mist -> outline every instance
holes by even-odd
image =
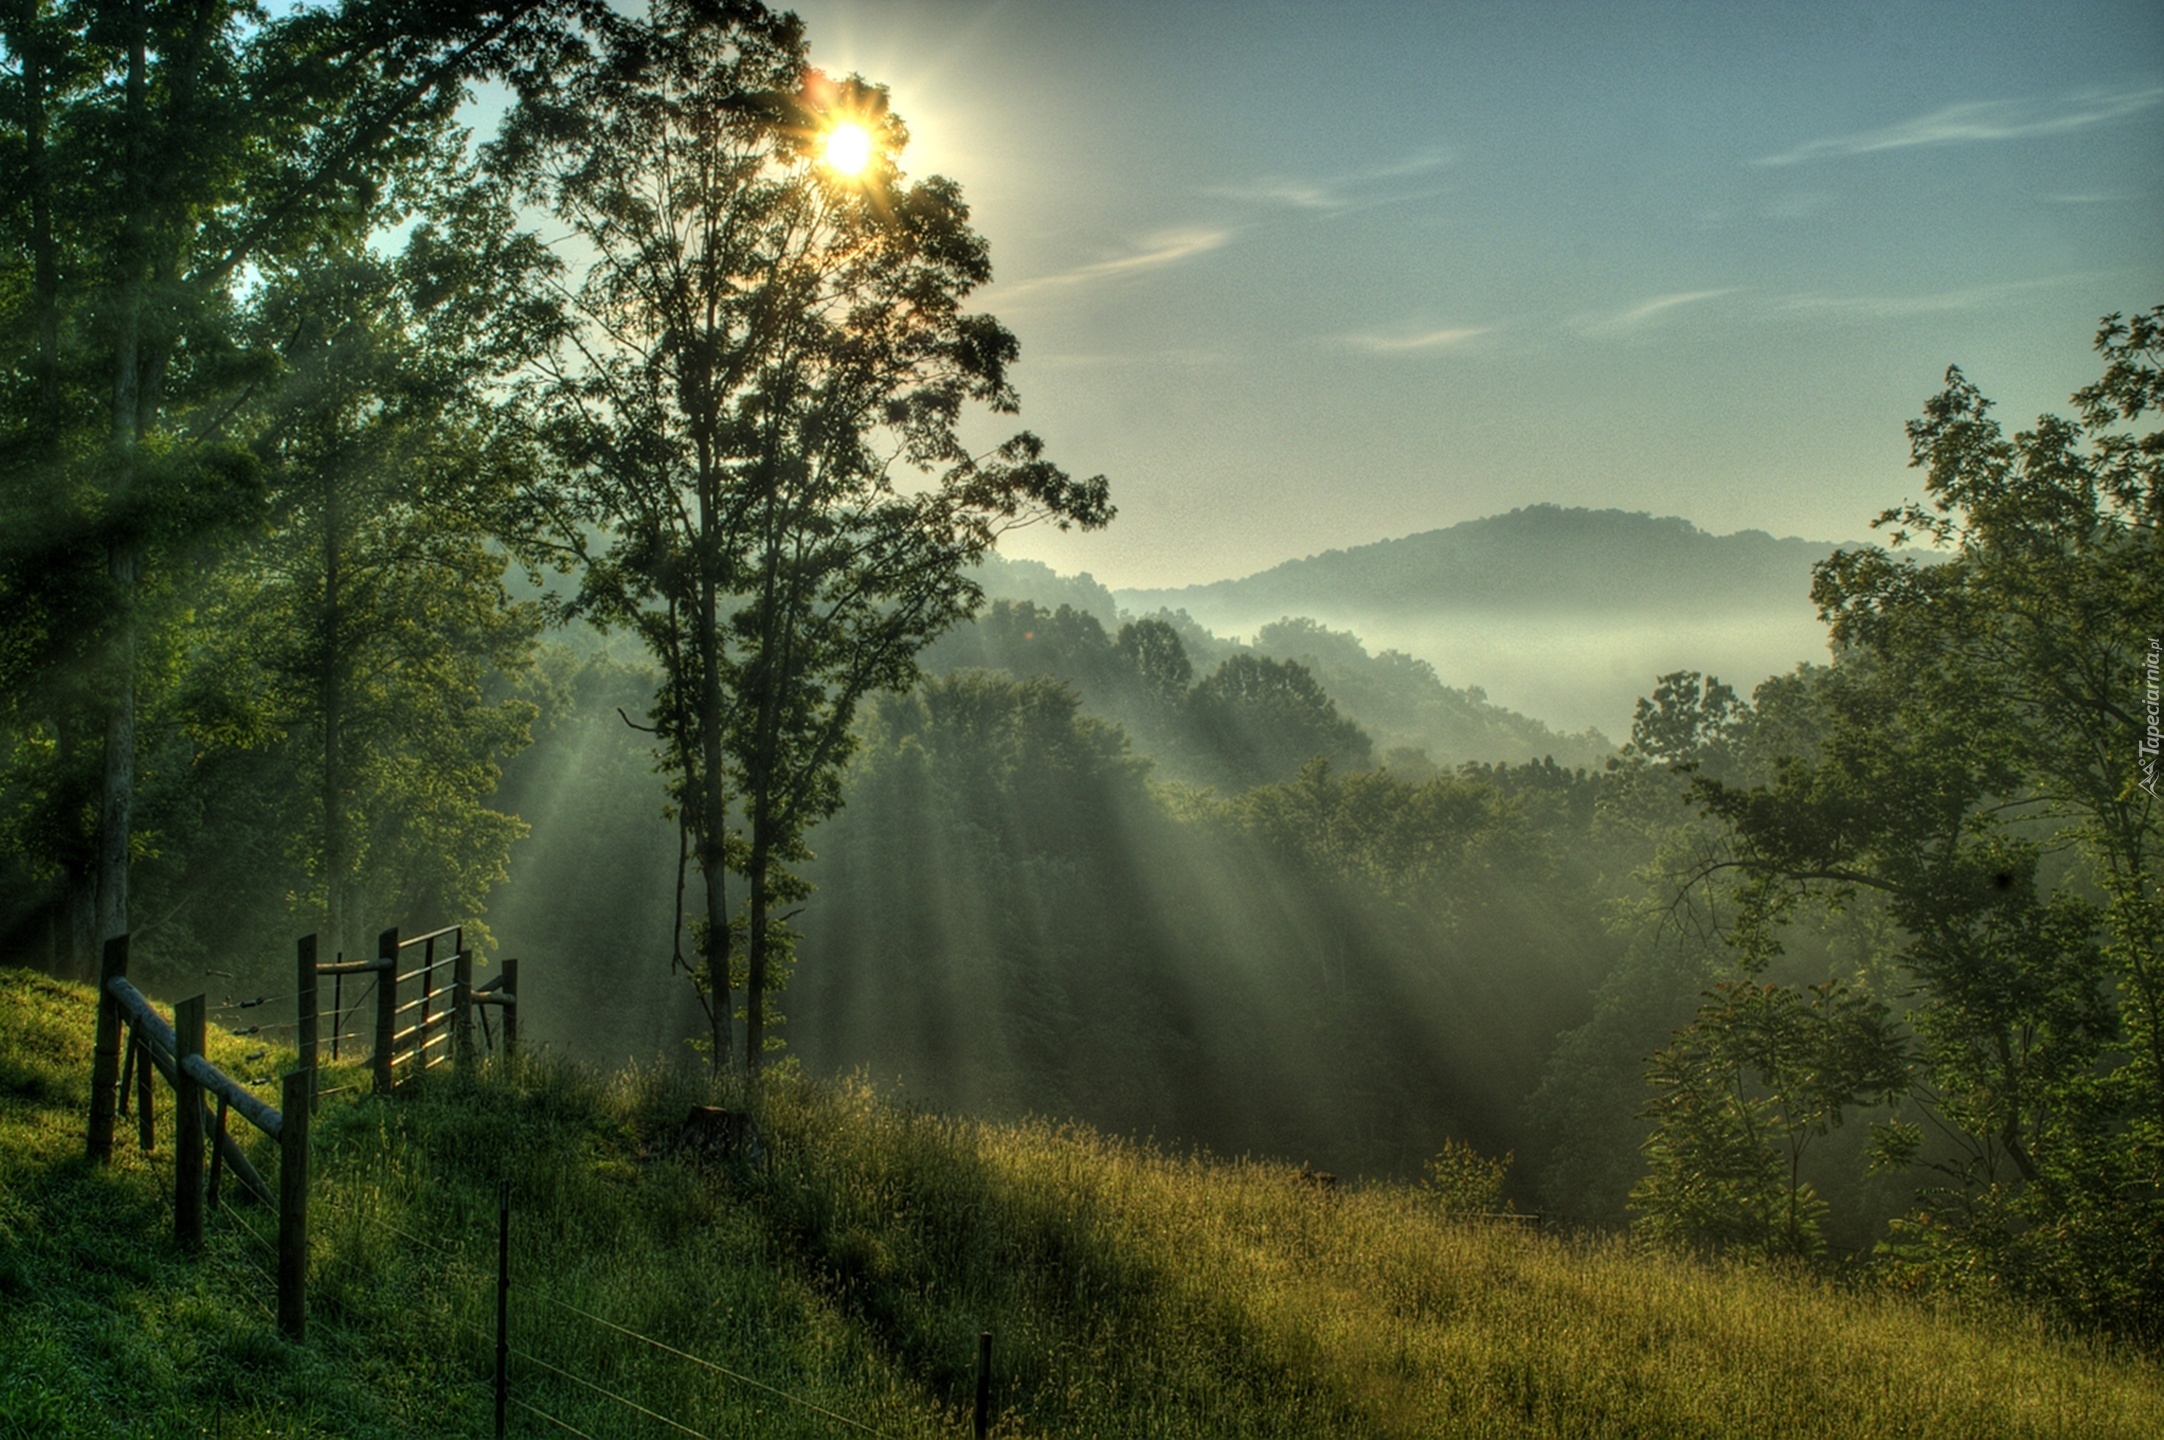
[[[1688,668],[1713,674],[1746,690],[1768,676],[1787,673],[1801,663],[1826,663],[1826,629],[1804,601],[1784,610],[1675,616],[1612,611],[1460,610],[1418,620],[1317,607],[1312,619],[1357,634],[1374,650],[1397,649],[1427,662],[1457,685],[1479,688],[1494,705],[1540,719],[1562,731],[1596,730],[1619,743],[1628,736],[1635,705],[1648,691],[1652,677]],[[1250,634],[1275,616],[1232,620],[1226,627],[1236,634]]]

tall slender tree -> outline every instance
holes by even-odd
[[[894,163],[908,137],[880,91],[857,81],[831,83],[810,68],[801,23],[753,4],[660,0],[649,19],[615,25],[594,64],[525,93],[494,153],[494,165],[582,239],[594,259],[565,297],[575,323],[530,388],[573,479],[545,504],[581,576],[578,610],[638,630],[660,659],[664,680],[651,717],[704,886],[701,981],[716,1068],[729,1063],[736,921],[726,896],[732,866],[747,874],[748,1068],[758,1065],[777,867],[801,853],[803,830],[836,803],[832,773],[846,752],[848,718],[864,693],[908,682],[916,648],[978,599],[961,570],[1011,525],[1042,517],[1091,526],[1110,517],[1103,479],[1074,483],[1025,434],[981,458],[964,448],[957,429],[968,405],[1012,412],[1015,339],[991,317],[964,313],[961,303],[991,272],[957,186],[937,177],[910,185]],[[847,127],[866,163],[853,174],[825,159],[828,138]]]

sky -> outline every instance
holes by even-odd
[[[1021,417],[1070,472],[1109,475],[1120,518],[1099,534],[1023,531],[1001,549],[1120,587],[1173,586],[1249,574],[1285,560],[1547,502],[1678,515],[1718,534],[1748,528],[1827,541],[1864,538],[1877,511],[1921,492],[1902,430],[1957,362],[2015,429],[2094,378],[2097,317],[2164,304],[2164,5],[2073,0],[1943,3],[1222,3],[1218,0],[803,0],[814,64],[887,84],[913,135],[903,168],[957,179],[992,250],[998,279],[975,298],[1021,338]]]

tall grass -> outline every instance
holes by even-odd
[[[1708,1266],[1597,1238],[1564,1239],[1450,1216],[1429,1195],[1398,1187],[1318,1191],[1280,1165],[1176,1155],[1052,1122],[994,1126],[915,1112],[852,1084],[777,1083],[765,1097],[762,1165],[701,1163],[670,1149],[688,1105],[729,1098],[696,1079],[654,1070],[604,1077],[550,1064],[500,1065],[428,1082],[395,1102],[333,1098],[317,1119],[311,1339],[291,1347],[270,1328],[250,1216],[217,1215],[204,1259],[182,1259],[169,1242],[169,1168],[123,1144],[113,1166],[95,1171],[78,1159],[88,1066],[89,992],[0,971],[0,1434],[487,1435],[497,1181],[511,1183],[515,1349],[713,1436],[818,1436],[853,1433],[815,1411],[595,1324],[583,1310],[894,1437],[965,1435],[979,1331],[994,1332],[998,1434],[1011,1437],[2153,1436],[2164,1432],[2164,1389],[2149,1362],[2047,1334],[2021,1319],[1936,1312],[1903,1298],[1799,1275]],[[533,1361],[517,1363],[513,1394],[597,1437],[673,1433]],[[513,1434],[551,1433],[518,1411]]]

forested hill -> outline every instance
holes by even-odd
[[[1447,683],[1430,662],[1300,616],[1260,624],[1247,642],[1210,632],[1184,613],[1168,610],[1146,615],[1122,610],[1110,591],[1088,574],[1064,577],[1039,562],[1008,560],[993,554],[972,571],[992,602],[974,622],[957,627],[927,649],[922,661],[930,674],[975,667],[1057,678],[1075,689],[1088,711],[1119,722],[1158,762],[1161,777],[1221,781],[1207,762],[1196,769],[1165,702],[1187,703],[1161,686],[1137,685],[1134,621],[1147,621],[1160,632],[1155,644],[1179,650],[1175,665],[1181,689],[1190,679],[1216,686],[1207,676],[1242,654],[1302,666],[1320,689],[1311,699],[1357,725],[1373,745],[1363,753],[1378,762],[1437,764],[1524,762],[1550,757],[1563,765],[1598,768],[1613,751],[1611,737],[1597,729],[1565,730],[1491,701],[1480,687]],[[1295,763],[1312,752],[1293,745]]]
[[[1690,614],[1710,609],[1789,609],[1808,595],[1811,566],[1842,545],[1746,530],[1718,537],[1682,519],[1615,510],[1592,510],[1543,504],[1415,535],[1292,560],[1249,577],[1172,589],[1118,591],[1119,606],[1143,613],[1163,607],[1186,610],[1209,625],[1230,614],[1275,616],[1351,611],[1374,613],[1491,608],[1612,611],[1618,608],[1654,614]]]

